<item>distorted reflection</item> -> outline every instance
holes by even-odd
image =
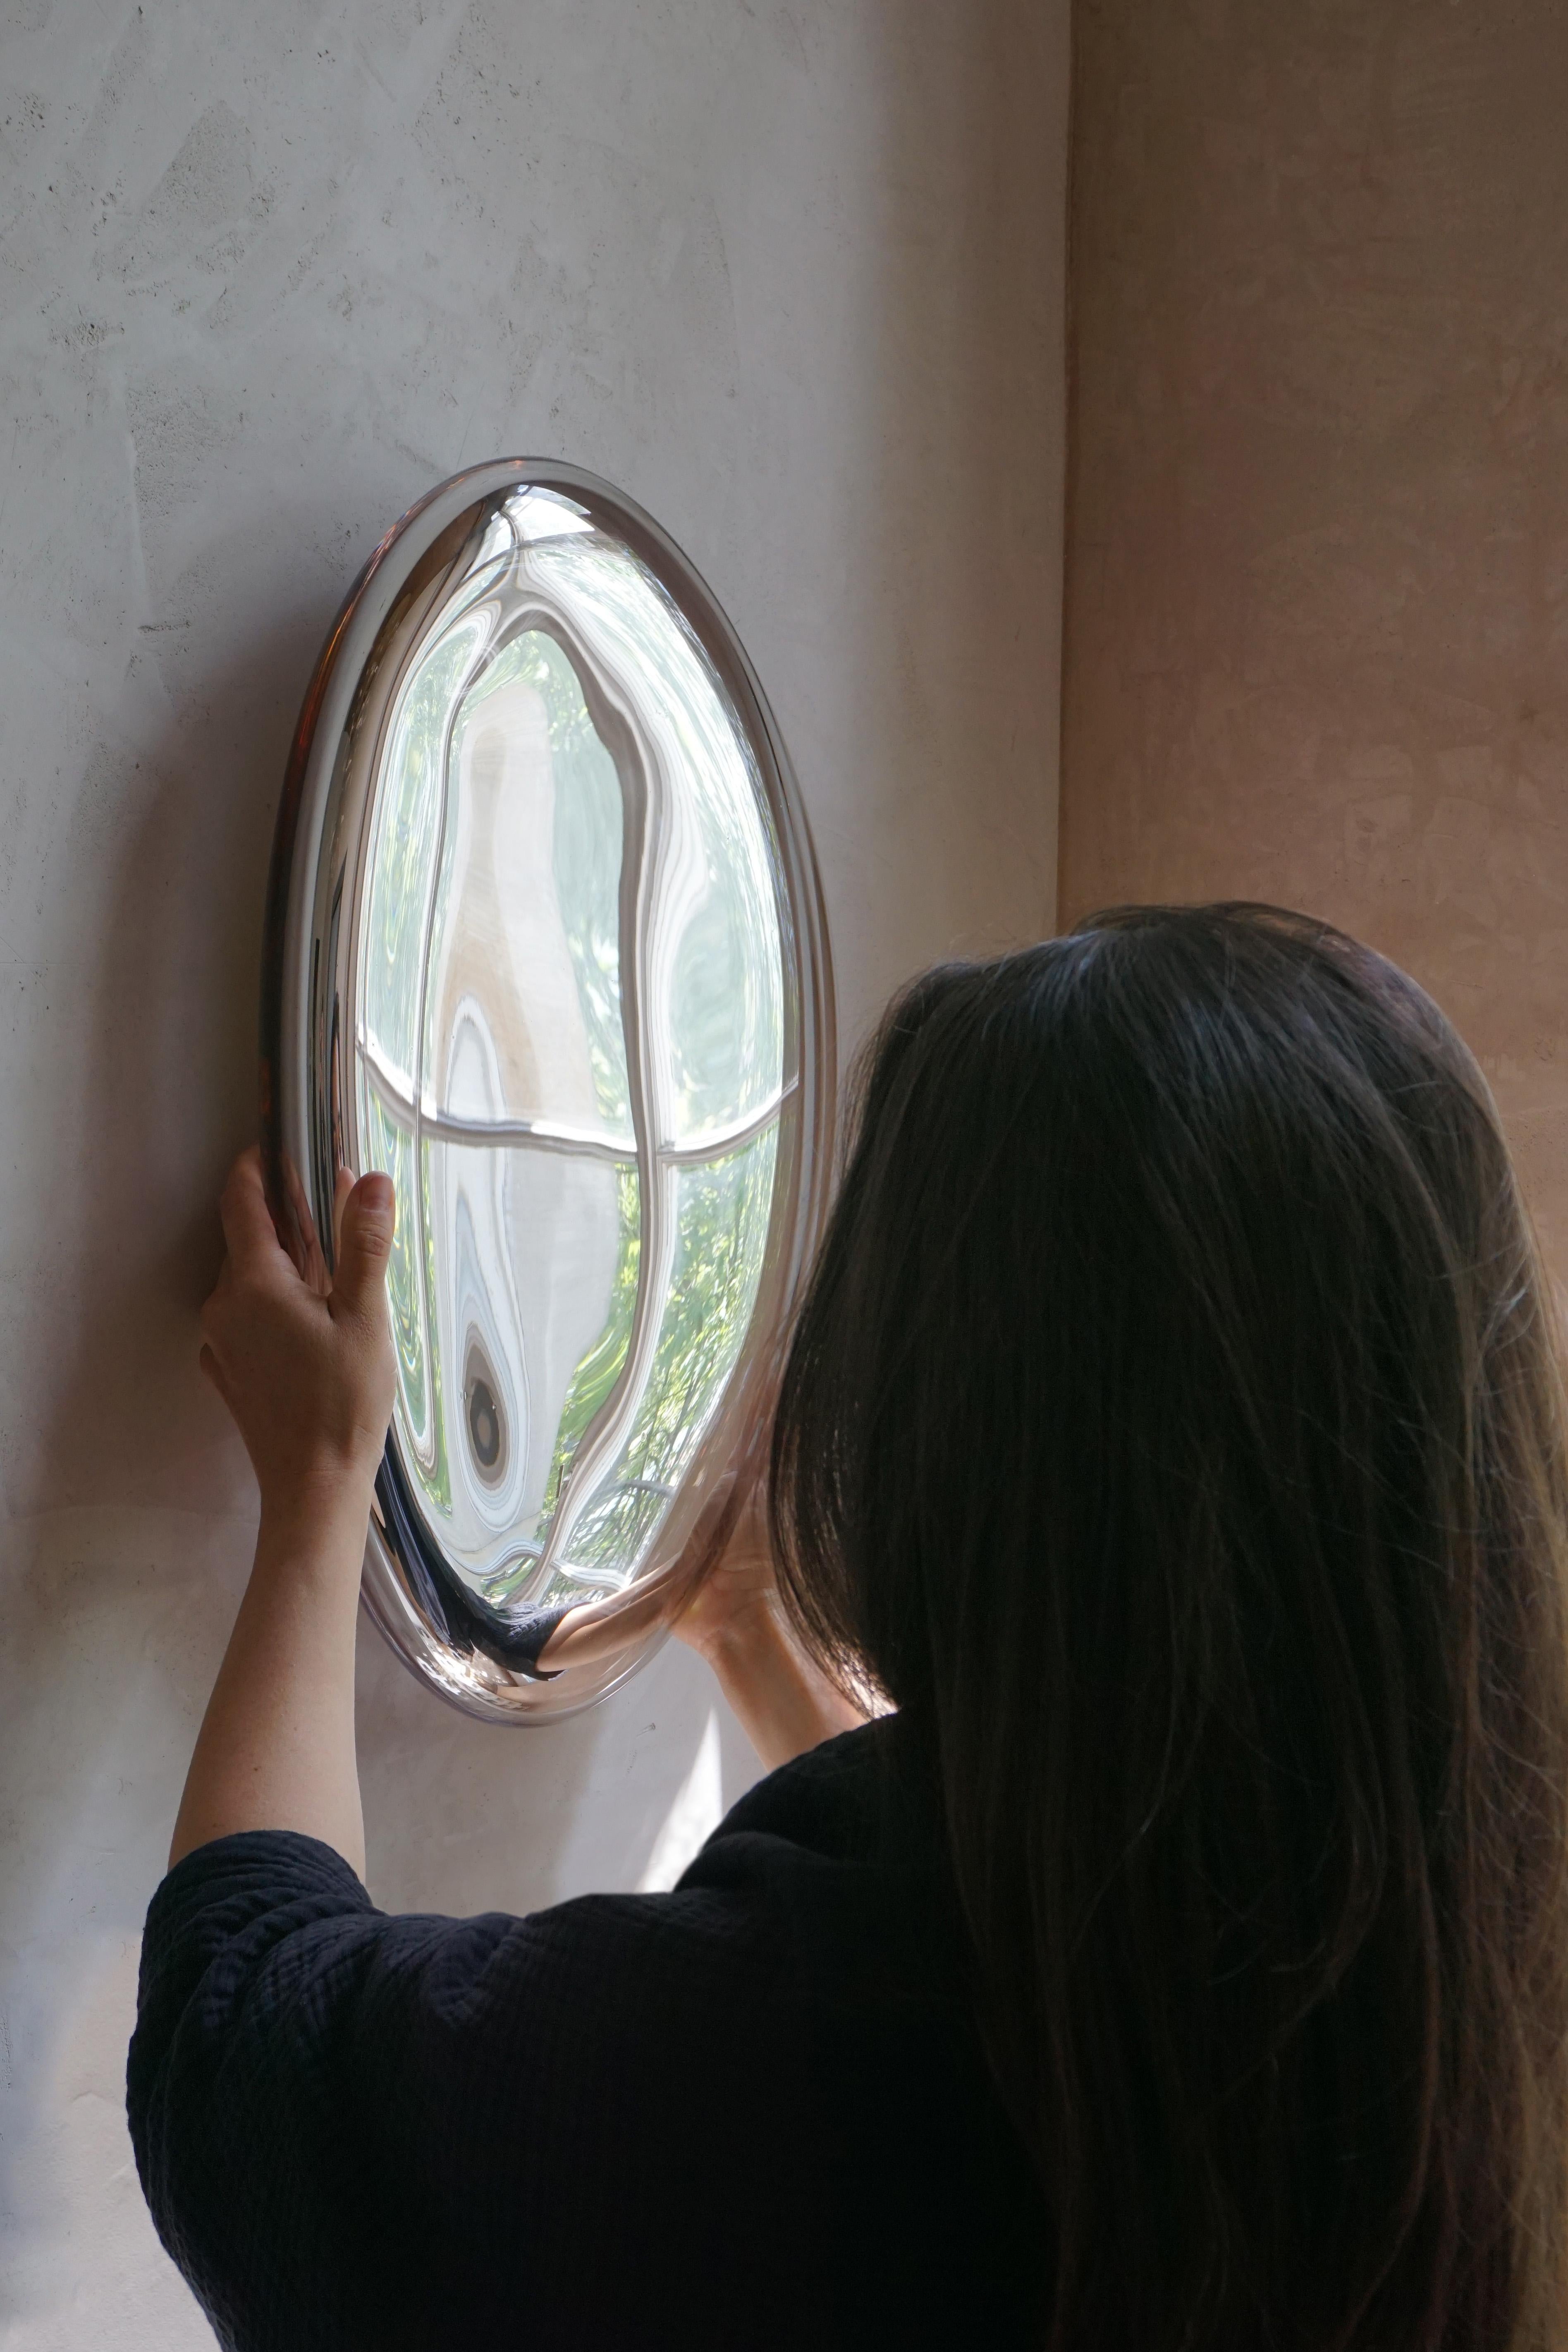
[[[356,1104],[363,1163],[393,1175],[399,1215],[391,1287],[400,1375],[393,1433],[416,1506],[449,1565],[488,1603],[509,1611],[598,1597],[634,1578],[739,1356],[756,1297],[772,1208],[777,1125],[785,1087],[785,979],[768,822],[750,746],[705,652],[651,571],[563,495],[531,488],[501,506],[466,576],[431,621],[389,718],[371,835],[356,960]]]

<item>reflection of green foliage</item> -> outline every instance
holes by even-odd
[[[620,983],[619,902],[624,824],[622,787],[615,763],[594,726],[577,671],[556,637],[534,629],[515,637],[486,669],[465,700],[461,725],[470,726],[490,694],[519,679],[536,690],[544,703],[555,788],[553,858],[556,889],[585,1027],[600,1115],[618,1132],[630,1133],[631,1118]]]
[[[679,759],[683,811],[706,870],[706,887],[690,908],[681,936],[663,942],[670,961],[671,1061],[677,1099],[676,1132],[686,1138],[758,1110],[780,1086],[783,1053],[782,958],[773,868],[778,850],[762,784],[742,729],[705,651],[669,593],[637,559],[594,535],[549,541],[532,551],[532,563],[594,621],[625,676],[635,677],[644,708]]]
[[[417,1250],[418,1222],[413,1194],[412,1138],[395,1124],[361,1076],[361,1107],[365,1168],[389,1172],[394,1183],[396,1223],[388,1275],[389,1297],[397,1361],[402,1413],[415,1446],[425,1443],[428,1427],[424,1339],[420,1302]]]
[[[764,957],[756,950],[755,912],[742,893],[714,872],[711,849],[707,885],[680,935],[671,976],[673,1076],[680,1100],[679,1131],[687,1134],[752,1112],[779,1084],[781,1067],[781,1029],[773,943],[768,940]]]
[[[640,1190],[636,1168],[621,1164],[616,1170],[619,1218],[618,1255],[609,1308],[602,1329],[576,1369],[564,1402],[538,1526],[542,1534],[553,1519],[564,1477],[584,1431],[607,1399],[624,1365],[634,1318],[641,1258]]]
[[[574,1531],[571,1547],[573,1561],[590,1570],[612,1570],[620,1582],[629,1564],[636,1563],[664,1515],[670,1497],[667,1488],[641,1486],[622,1479],[607,1489]]]
[[[618,1588],[619,1579],[608,1584],[597,1584],[586,1579],[570,1566],[558,1566],[547,1580],[544,1589],[535,1598],[529,1606],[540,1610],[592,1603]]]
[[[535,1571],[543,1545],[536,1542],[521,1546],[498,1568],[479,1580],[479,1588],[484,1598],[493,1606],[503,1608],[511,1601]]]
[[[708,1165],[682,1168],[677,1176],[677,1242],[670,1290],[649,1388],[628,1451],[628,1468],[641,1477],[671,1480],[685,1465],[721,1383],[732,1370],[745,1336],[759,1279],[771,1202],[777,1130],[771,1126],[747,1145]]]
[[[455,702],[484,641],[487,622],[473,608],[494,585],[500,565],[495,562],[467,583],[463,606],[449,609],[444,627],[423,656],[401,698],[381,780],[361,937],[362,1016],[371,1037],[387,1060],[412,1082],[415,1073],[415,1032],[425,946],[424,921],[444,783],[443,755]],[[399,1411],[407,1467],[434,1505],[450,1511],[451,1491],[443,1419],[440,1356],[423,1325],[418,1268],[423,1249],[427,1299],[435,1294],[433,1235],[416,1212],[412,1137],[394,1122],[361,1079],[361,1098],[365,1164],[392,1174],[398,1221],[388,1280],[399,1371]],[[434,1470],[426,1476],[422,1462],[434,1449]]]
[[[423,926],[442,784],[442,754],[454,699],[482,640],[482,624],[476,615],[441,636],[413,674],[400,707],[382,788],[365,921],[363,960],[364,1013],[369,1032],[392,1064],[412,1075],[423,947]]]
[[[748,750],[743,761],[738,743],[724,772],[725,789],[693,793],[706,871],[705,889],[694,905],[675,944],[670,976],[672,1073],[679,1102],[676,1130],[686,1137],[756,1112],[781,1086],[783,1067],[783,1008],[778,912],[770,867],[775,843],[770,814]]]
[[[651,1373],[632,1432],[612,1481],[574,1530],[570,1547],[573,1561],[586,1567],[626,1569],[638,1558],[664,1515],[671,1496],[740,1355],[758,1286],[770,1212],[777,1130],[772,1126],[746,1146],[711,1163],[680,1168],[676,1180],[677,1236],[674,1265]]]

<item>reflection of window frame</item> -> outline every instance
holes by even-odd
[[[353,1017],[358,1067],[352,1115],[358,1119],[360,1085],[411,1141],[421,1332],[433,1420],[448,1403],[433,1357],[424,1142],[428,1139],[501,1150],[544,1150],[605,1160],[638,1169],[640,1235],[637,1294],[624,1358],[614,1381],[578,1439],[541,1550],[515,1540],[511,1559],[536,1562],[509,1605],[526,1611],[559,1576],[580,1580],[584,1598],[630,1582],[655,1538],[664,1513],[641,1533],[636,1561],[622,1572],[573,1566],[570,1538],[589,1507],[604,1502],[608,1475],[623,1454],[646,1399],[668,1305],[677,1237],[675,1196],[680,1169],[713,1166],[777,1125],[795,1082],[781,1032],[779,1085],[760,1107],[685,1144],[673,1143],[662,1056],[655,1055],[644,1011],[656,992],[656,967],[673,899],[669,822],[674,795],[657,747],[642,726],[603,648],[586,644],[568,615],[549,601],[549,584],[528,572],[528,544],[507,514],[514,552],[476,597],[469,593],[434,630],[389,714],[388,740],[434,644],[478,604],[518,601],[488,634],[452,696],[436,767],[437,820],[423,909],[412,1095],[377,1049],[356,1003]],[[633,1138],[628,1144],[546,1119],[470,1120],[438,1111],[424,1067],[434,929],[451,810],[453,741],[459,719],[479,677],[520,636],[532,629],[551,635],[573,670],[593,725],[615,766],[622,793],[622,826],[618,980]],[[780,981],[784,980],[786,910],[779,906],[777,876],[770,889]],[[728,699],[701,646],[692,640],[692,657],[704,666],[719,710],[728,718]],[[623,1483],[671,1496],[674,1487],[635,1478]],[[697,1434],[722,1401],[728,1376],[718,1386]],[[363,960],[354,957],[356,995],[362,992]],[[487,1582],[506,1565],[500,1556],[483,1574]]]

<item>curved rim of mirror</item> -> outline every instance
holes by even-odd
[[[437,486],[388,531],[352,585],[325,642],[300,710],[278,815],[265,918],[261,1054],[263,1158],[275,1222],[299,1265],[330,1261],[334,1172],[389,1166],[399,1192],[392,1286],[400,1388],[370,1527],[361,1596],[379,1630],[418,1678],[464,1712],[498,1722],[556,1720],[598,1701],[644,1662],[722,1549],[765,1443],[781,1345],[825,1220],[835,1104],[834,1007],[821,890],[801,800],[776,722],[737,635],[692,563],[641,507],[589,472],[515,457],[470,467]]]

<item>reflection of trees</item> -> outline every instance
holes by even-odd
[[[620,782],[601,744],[597,763],[584,757],[585,697],[559,646],[532,630],[506,646],[465,700],[453,734],[447,825],[455,845],[432,927],[427,1069],[435,1079],[437,1109],[464,1122],[471,1145],[440,1144],[426,1214],[439,1239],[444,1355],[451,1356],[451,1458],[463,1475],[453,1537],[497,1599],[527,1577],[541,1543],[540,1511],[559,1480],[561,1423],[585,1358],[611,1358],[610,1381],[626,1355],[616,1313],[616,1282],[625,1255],[614,1164],[531,1150],[527,1131],[507,1138],[505,1186],[482,1184],[475,1165],[486,1131],[524,1121],[547,1133],[600,1134],[606,1091],[627,1093],[623,1044],[617,1080],[605,1055],[602,1003],[587,983],[601,978],[604,940],[616,951],[623,826]],[[473,1474],[457,1373],[468,1339],[450,1319],[455,1244],[449,1227],[458,1190],[471,1204],[478,1329],[503,1381],[517,1490],[501,1496]],[[517,1570],[502,1573],[496,1536],[506,1517]],[[620,1039],[618,978],[613,1010]]]
[[[443,793],[445,738],[451,713],[487,635],[484,616],[471,612],[440,636],[412,677],[394,722],[376,823],[362,943],[362,1019],[382,1056],[411,1083],[416,1062],[418,1011]]]
[[[391,1285],[400,1370],[398,1446],[455,1565],[492,1599],[570,1597],[622,1583],[639,1566],[740,1355],[755,1302],[769,1221],[783,1054],[782,964],[767,826],[744,740],[682,615],[625,551],[591,533],[523,547],[469,586],[409,681],[388,749],[361,931],[360,1128],[364,1160],[392,1173],[400,1214]],[[516,1456],[528,1462],[525,1494],[480,1489],[468,1472],[464,1329],[455,1328],[454,1186],[467,1202],[492,1352],[514,1375]],[[490,1219],[464,1166],[499,1153],[507,1171]],[[632,835],[647,864],[622,881],[628,792],[651,814]],[[612,755],[592,710],[612,708],[634,749]],[[625,785],[616,757],[640,763]]]
[[[365,1085],[361,1069],[360,1115],[363,1154],[367,1165],[385,1171],[392,1177],[396,1204],[396,1221],[388,1273],[389,1303],[399,1375],[401,1408],[414,1431],[423,1433],[427,1427],[427,1405],[417,1256],[418,1226],[412,1171],[412,1138],[395,1124],[378,1099]]]
[[[362,1162],[392,1174],[398,1213],[388,1288],[399,1369],[398,1407],[410,1466],[433,1503],[450,1507],[450,1483],[442,1416],[441,1369],[427,1343],[424,1303],[434,1272],[429,1234],[423,1226],[414,1159],[413,1096],[417,1060],[419,1005],[444,780],[444,753],[449,717],[487,635],[488,621],[476,602],[497,578],[501,564],[492,563],[467,583],[459,606],[411,678],[394,720],[376,814],[368,889],[361,915],[361,1020],[381,1062],[399,1076],[406,1104],[404,1118],[394,1118],[371,1089],[360,1060],[358,1098]]]
[[[689,874],[660,877],[661,937],[650,945],[648,975],[659,1005],[655,1019],[673,1086],[669,1134],[685,1136],[760,1110],[778,1089],[783,1062],[783,998],[773,869],[777,848],[749,750],[686,618],[662,584],[627,551],[596,534],[553,537],[528,551],[531,575],[559,597],[606,666],[633,690],[640,726],[657,751],[650,765],[655,789],[664,786],[664,815],[685,838]]]
[[[527,1574],[539,1545],[531,1527],[550,1475],[559,1423],[587,1363],[607,1386],[625,1358],[616,1171],[574,1162],[571,1180],[528,1188],[528,1264],[547,1287],[529,1315],[511,1295],[518,1265],[495,1187],[473,1183],[477,1156],[439,1138],[447,1110],[477,1131],[529,1116],[592,1130],[605,1094],[625,1096],[624,1045],[617,1078],[603,1048],[605,937],[614,954],[622,832],[619,780],[601,744],[597,770],[583,753],[586,705],[559,646],[532,632],[483,674],[480,692],[464,693],[476,646],[443,638],[412,679],[398,718],[367,913],[366,1025],[380,1069],[374,1088],[361,1082],[362,1133],[399,1192],[400,1230],[392,1285],[408,1466],[457,1556],[488,1581],[500,1548]],[[469,1288],[479,1279],[479,1335],[504,1384],[512,1456],[521,1471],[542,1457],[497,1524],[501,1497],[470,1474],[463,1374],[467,1329],[453,1327],[459,1198],[474,1244],[464,1254]],[[611,1227],[600,1250],[590,1234],[601,1182]],[[551,1278],[551,1229],[564,1218],[558,1238],[573,1273]],[[573,770],[569,790],[556,772],[556,737],[563,738]],[[422,964],[427,972],[423,1050],[414,1050]],[[438,829],[429,820],[444,775],[445,817]],[[569,1178],[559,1159],[531,1171],[536,1177]],[[581,841],[584,797],[594,820]]]
[[[426,1492],[438,1508],[450,1513],[453,1498],[446,1418],[446,1389],[441,1349],[430,1348],[432,1458],[425,1478]],[[438,1297],[434,1221],[427,1213],[419,1230],[423,1250],[425,1295],[428,1300]],[[421,1196],[427,1205],[431,1197],[431,1151],[428,1144],[421,1143]]]
[[[770,1127],[742,1150],[711,1163],[683,1166],[678,1171],[677,1244],[653,1363],[632,1433],[612,1486],[579,1523],[570,1546],[575,1566],[614,1566],[636,1557],[655,1528],[741,1349],[759,1281],[769,1213],[777,1129]]]
[[[578,1364],[563,1407],[540,1525],[541,1533],[548,1529],[573,1455],[583,1433],[604,1404],[621,1373],[631,1336],[636,1303],[641,1255],[640,1186],[636,1168],[629,1163],[617,1169],[620,1242],[610,1309],[599,1339]]]

